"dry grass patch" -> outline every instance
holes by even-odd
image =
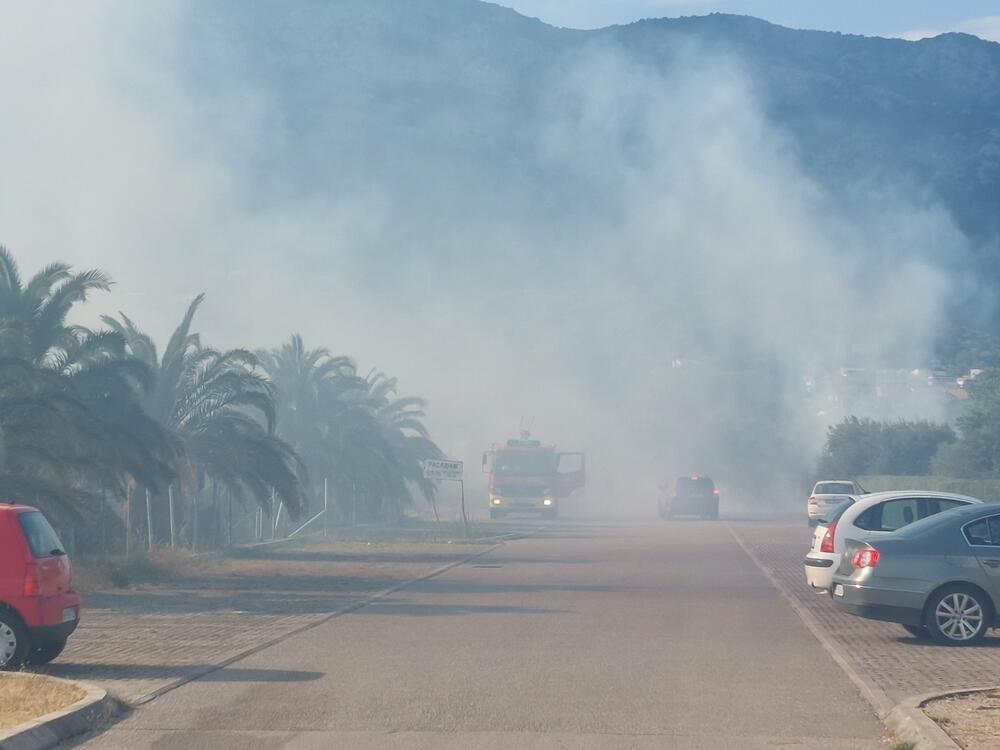
[[[164,549],[151,553],[141,552],[128,557],[116,557],[101,561],[79,560],[74,561],[74,580],[77,589],[83,592],[89,592],[112,588],[122,588],[147,583],[157,583],[169,581],[202,571],[213,563],[184,551]]]
[[[0,731],[8,730],[24,722],[38,718],[46,714],[68,707],[86,696],[86,692],[74,685],[37,675],[9,674],[0,674]]]
[[[925,706],[925,712],[933,719],[965,750],[995,750],[1000,744],[1000,688],[988,691],[954,696],[933,701]]]

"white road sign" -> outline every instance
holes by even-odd
[[[463,462],[454,460],[444,459],[433,459],[423,461],[423,469],[424,477],[428,479],[441,480],[462,480],[463,476]]]

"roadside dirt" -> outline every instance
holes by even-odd
[[[965,750],[997,750],[1000,746],[1000,688],[988,691],[956,696],[933,701],[923,709],[933,719]]]
[[[0,673],[0,731],[8,730],[20,724],[67,707],[86,696],[86,692],[70,684],[37,675],[5,674]]]

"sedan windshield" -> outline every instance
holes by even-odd
[[[855,491],[854,484],[847,482],[827,482],[817,484],[814,490],[814,495],[847,494],[853,494]]]

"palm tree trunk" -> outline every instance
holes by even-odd
[[[218,485],[212,480],[212,497],[213,519],[213,538],[214,549],[219,549],[221,546],[221,514],[218,499]]]
[[[199,513],[198,501],[200,489],[196,487],[192,495],[192,509],[191,513],[192,519],[191,523],[192,527],[191,549],[197,553],[198,547]]]

